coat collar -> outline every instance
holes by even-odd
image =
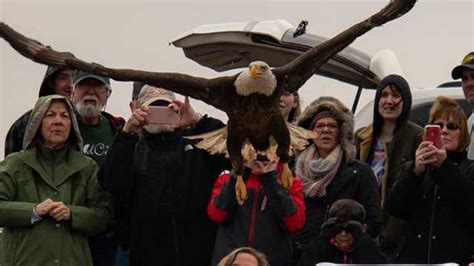
[[[27,165],[34,169],[45,183],[55,189],[69,179],[73,174],[90,165],[90,161],[81,153],[70,148],[66,148],[62,151],[59,152],[55,155],[61,158],[55,158],[54,162],[56,165],[55,174],[56,176],[54,181],[49,175],[42,165],[38,160],[43,160],[54,161],[47,157],[53,156],[47,152],[40,151],[38,147],[33,147],[20,153],[19,158]]]

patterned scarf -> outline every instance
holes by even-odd
[[[320,198],[325,196],[327,186],[332,182],[342,160],[343,150],[339,144],[326,158],[319,158],[315,144],[311,144],[308,148],[303,151],[298,158],[296,164],[296,176],[302,180],[303,186],[303,191],[305,196],[312,197],[316,196]]]

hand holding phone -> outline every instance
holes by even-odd
[[[432,142],[435,147],[440,148],[442,147],[441,136],[441,129],[439,125],[426,125],[424,131],[424,140]]]
[[[148,124],[169,124],[174,125],[179,123],[180,121],[180,116],[179,112],[177,112],[166,106],[149,106],[149,111],[146,119]]]

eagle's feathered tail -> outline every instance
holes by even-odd
[[[195,144],[196,147],[207,151],[211,154],[224,154],[228,157],[226,142],[227,140],[227,127],[223,127],[219,129],[198,135],[186,136],[185,138],[193,140],[201,140]],[[304,149],[309,144],[308,140],[314,138],[314,132],[297,126],[288,122],[287,125],[290,135],[290,148],[289,152],[290,156]],[[250,142],[247,140],[242,147],[242,154],[245,160],[249,160],[256,159],[257,153]],[[276,151],[278,146],[274,138],[271,135],[269,139],[270,143],[270,147],[265,152],[269,160],[276,158]]]
[[[227,140],[227,126],[213,131],[197,135],[187,136],[184,138],[195,140],[201,140],[195,144],[196,147],[207,151],[211,154],[224,154],[228,157],[226,142]],[[290,134],[290,145],[289,156],[295,154],[295,152],[303,150],[309,143],[308,139],[314,139],[314,132],[294,125],[290,123],[286,123]],[[271,162],[277,158],[277,151],[278,145],[273,136],[269,136],[270,147],[265,151],[256,151],[251,143],[247,139],[243,144],[241,152],[244,159],[248,161],[256,159],[258,154],[265,153],[266,156]],[[247,197],[247,191],[242,176],[238,175],[235,190],[238,203],[242,205]],[[292,184],[292,175],[287,163],[285,164],[282,175],[282,186],[288,190]]]

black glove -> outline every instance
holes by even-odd
[[[289,216],[293,214],[297,211],[297,206],[293,202],[289,193],[288,190],[284,189],[277,181],[279,175],[277,171],[271,171],[263,174],[259,177],[265,189],[266,194],[268,198],[268,202],[270,207],[280,216],[285,217]]]
[[[235,192],[235,187],[237,178],[236,177],[233,171],[230,173],[230,177],[229,179],[221,188],[221,190],[219,194],[214,198],[214,202],[213,202],[216,207],[223,210],[228,210],[236,206],[237,206],[237,202]]]

